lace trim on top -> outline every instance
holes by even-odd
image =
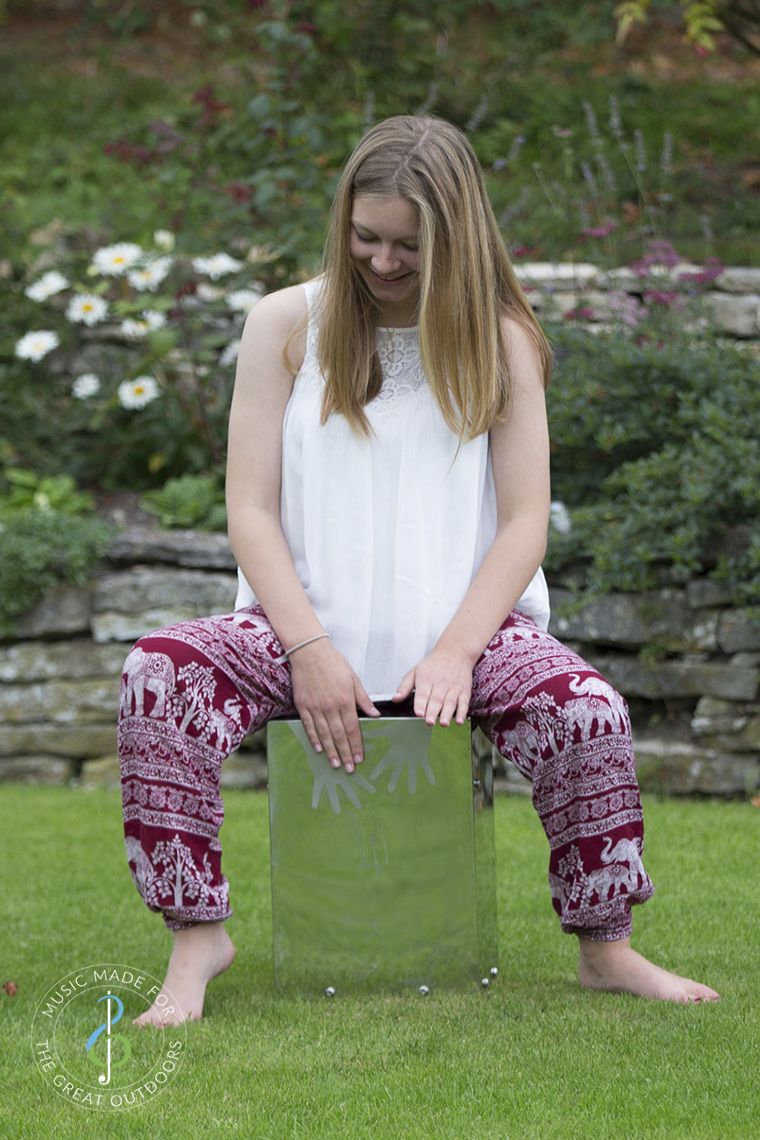
[[[426,378],[423,370],[419,346],[419,330],[417,326],[407,327],[380,327],[376,327],[376,348],[383,377],[383,382],[380,392],[367,406],[376,409],[390,405],[392,401],[420,391],[426,384]],[[306,349],[301,367],[319,375],[317,343],[318,339],[319,292],[309,295],[309,322]]]
[[[379,327],[376,331],[376,347],[383,377],[382,387],[370,406],[384,404],[420,390],[426,383],[420,353],[418,328],[387,328]]]

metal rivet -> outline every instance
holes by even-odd
[[[430,991],[428,985],[421,985],[418,989],[419,994],[422,996],[428,996]]]
[[[490,985],[490,979],[487,977],[485,977],[481,979],[481,986],[485,989],[489,987]]]
[[[497,967],[493,965],[490,969],[490,974],[494,977],[498,976],[499,971]]]
[[[336,993],[336,989],[332,986],[328,986],[325,990],[324,993],[326,997],[330,998],[334,997]]]

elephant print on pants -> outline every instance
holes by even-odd
[[[279,661],[284,649],[259,605],[233,613],[192,620],[146,634],[128,656],[123,673],[119,741],[124,822],[130,868],[143,899],[173,931],[203,921],[224,921],[231,913],[218,833],[225,818],[219,780],[223,763],[247,735],[277,716],[296,718],[289,662]],[[631,927],[630,907],[649,898],[654,889],[641,863],[643,824],[627,711],[623,698],[591,666],[524,615],[514,612],[507,617],[474,666],[469,716],[484,731],[501,755],[513,761],[532,785],[532,798],[550,844],[549,877],[552,905],[565,931],[605,942],[627,937]],[[363,777],[343,774],[349,796]],[[414,715],[411,699],[393,715]]]
[[[147,652],[136,646],[127,657],[123,670],[125,681],[122,698],[125,713],[132,713],[136,716],[142,716],[144,712],[144,701],[146,691],[155,697],[155,703],[149,715],[159,718],[165,716],[167,694],[172,692],[175,682],[175,671],[171,658],[164,653],[154,652]]]

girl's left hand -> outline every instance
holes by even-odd
[[[425,718],[427,724],[434,725],[438,717],[442,726],[448,726],[453,714],[461,725],[467,717],[472,689],[473,664],[465,654],[437,646],[427,656],[404,676],[391,700],[400,702],[414,690],[414,715]]]

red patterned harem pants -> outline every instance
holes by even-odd
[[[222,872],[219,832],[224,817],[219,778],[223,761],[246,737],[274,716],[298,716],[292,702],[290,665],[274,661],[284,651],[259,605],[235,613],[189,621],[155,631],[140,639],[127,658],[123,672],[118,733],[126,846],[132,876],[148,908],[162,913],[167,926],[175,931],[198,921],[221,921],[231,914],[228,883]],[[549,880],[553,905],[566,932],[600,940],[617,940],[630,934],[630,905],[647,900],[654,890],[641,862],[643,825],[626,702],[599,673],[528,618],[515,612],[506,620],[475,665],[469,716],[532,783],[532,798],[550,843]]]

